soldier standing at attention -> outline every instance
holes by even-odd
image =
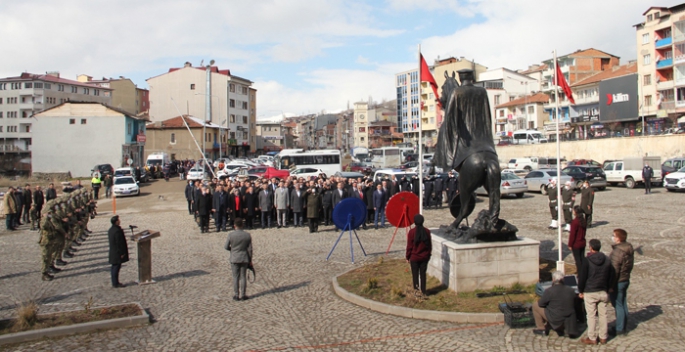
[[[646,163],[644,167],[642,170],[642,176],[645,186],[645,194],[651,194],[651,179],[654,175],[653,169],[647,164]]]
[[[550,212],[552,219],[551,223],[548,228],[553,229],[558,229],[558,206],[557,189],[556,180],[552,179],[546,188],[548,193],[549,205]]]
[[[56,234],[53,227],[52,223],[50,221],[46,221],[40,231],[40,238],[38,242],[41,247],[42,263],[41,274],[42,272],[42,281],[51,281],[54,277],[50,274],[49,269],[52,265],[52,254],[51,247],[52,243]]]
[[[586,179],[583,183],[581,190],[581,201],[580,205],[582,209],[586,216],[587,228],[591,228],[593,209],[594,195],[594,191],[589,185],[589,183]]]
[[[573,204],[575,200],[575,194],[572,182],[568,181],[562,189],[561,193],[562,197],[564,217],[565,222],[564,231],[569,232],[570,230],[570,226],[572,219],[572,214],[571,209],[573,208]]]

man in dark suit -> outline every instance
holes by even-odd
[[[211,213],[212,207],[212,197],[207,186],[203,186],[201,189],[201,194],[197,200],[197,212],[200,219],[200,223],[201,233],[209,232],[209,218]]]
[[[56,190],[53,183],[50,183],[46,194],[46,202],[48,201],[56,198]]]
[[[34,192],[33,193],[33,203],[34,203],[36,207],[36,211],[37,211],[40,218],[42,210],[42,209],[45,202],[44,195],[42,191],[41,186],[37,185]]]
[[[212,207],[212,212],[215,218],[216,232],[222,231],[226,231],[226,227],[227,207],[229,195],[223,190],[223,186],[219,184],[216,189],[213,196]]]
[[[241,204],[244,221],[244,224],[247,229],[253,229],[253,220],[259,210],[258,203],[259,202],[258,197],[255,193],[254,195],[253,187],[246,187],[246,191],[243,197],[243,201]]]
[[[350,198],[356,198],[362,200],[366,205],[365,197],[364,186],[362,182],[360,182],[356,184],[357,188],[350,193]],[[362,225],[363,229],[367,229],[366,221],[364,221]]]
[[[262,191],[259,192],[258,200],[259,208],[261,212],[261,225],[262,229],[267,228],[271,228],[273,204],[273,197],[270,191],[271,186],[264,183]]]
[[[232,194],[228,194],[228,210],[227,210],[229,218],[229,225],[230,227],[234,226],[234,222],[236,218],[243,216],[242,211],[244,199],[240,192],[240,188],[237,187],[232,189]]]
[[[321,191],[321,199],[323,214],[324,225],[326,226],[330,225],[331,220],[332,216],[333,198],[333,191],[327,183]]]
[[[548,335],[549,330],[553,329],[562,336],[565,329],[570,336],[577,336],[576,321],[576,317],[574,305],[574,301],[576,296],[575,290],[571,287],[564,285],[564,273],[555,270],[552,275],[553,285],[545,291],[536,305],[534,302],[532,310],[536,325],[536,329],[532,331],[539,335]]]
[[[303,226],[303,215],[302,213],[305,206],[306,198],[306,194],[301,188],[300,183],[296,183],[295,186],[290,195],[290,207],[293,213],[293,223],[295,227],[299,226]]]
[[[381,227],[384,228],[385,226],[385,214],[386,196],[386,192],[384,192],[381,184],[377,185],[377,190],[373,194],[373,201],[375,214],[374,217],[374,228],[378,229],[379,216],[381,219]]]
[[[337,183],[337,188],[336,190],[332,192],[332,208],[334,209],[341,200],[347,198],[348,196],[348,192],[344,189],[345,185],[342,181]]]
[[[114,288],[126,287],[119,282],[119,274],[122,264],[129,261],[128,249],[123,229],[120,226],[120,220],[118,215],[116,215],[111,218],[112,227],[108,230],[109,250],[109,262],[111,265],[111,283]]]
[[[371,180],[368,180],[364,189],[364,199],[367,206],[367,220],[365,223],[365,225],[373,222],[374,216],[374,211],[373,196],[375,189]]]
[[[191,179],[186,186],[184,191],[188,206],[189,215],[192,215],[193,213],[192,205],[193,201],[193,195],[194,189],[193,182]]]
[[[23,207],[23,221],[25,224],[29,224],[30,222],[29,212],[33,201],[33,197],[31,189],[29,184],[26,184],[23,193],[23,197],[22,201]]]
[[[230,260],[232,271],[234,291],[233,301],[246,300],[249,298],[246,294],[246,286],[247,280],[246,276],[248,267],[252,265],[252,258],[253,252],[251,235],[243,230],[243,222],[242,218],[235,218],[235,231],[229,233],[224,249],[230,251]]]

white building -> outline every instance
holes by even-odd
[[[143,165],[144,145],[143,138],[145,134],[145,120],[131,115],[127,112],[98,103],[66,102],[37,114],[32,118],[33,128],[33,145],[32,172],[44,173],[71,172],[72,177],[89,177],[94,166],[98,164],[110,164],[115,168],[125,165],[130,158],[134,166]]]
[[[212,136],[206,136],[207,145],[217,145],[217,147],[208,148],[205,152],[210,158],[218,158],[218,144],[227,144],[230,154],[237,156],[247,155],[250,150],[251,136],[255,134],[250,121],[256,114],[256,105],[252,103],[256,98],[256,90],[251,87],[252,81],[230,74],[230,70],[220,70],[215,66],[210,66],[210,82],[211,92],[207,92],[207,67],[193,67],[190,63],[186,63],[183,68],[172,68],[166,73],[147,79],[150,93],[150,106],[149,115],[151,121],[161,121],[183,114],[187,114],[204,118],[206,114],[206,101],[208,94],[211,102],[211,111],[210,122],[228,127],[229,134],[220,136],[221,140],[211,140]]]

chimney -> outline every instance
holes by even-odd
[[[50,71],[46,72],[47,75],[52,76],[58,78],[60,78],[60,74],[59,71]]]

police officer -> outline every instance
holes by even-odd
[[[570,224],[572,220],[572,209],[574,204],[575,198],[575,192],[573,184],[571,181],[568,181],[562,189],[561,191],[563,206],[564,218],[565,222],[564,231],[570,232]]]
[[[424,199],[424,206],[429,209],[432,203],[432,198],[434,190],[434,181],[429,176],[425,176],[424,179],[424,195],[423,193]]]
[[[587,229],[591,227],[593,210],[593,205],[595,192],[589,185],[589,183],[586,179],[583,183],[581,190],[581,201],[580,205],[582,209],[586,216]]]
[[[446,181],[446,191],[448,202],[448,206],[451,205],[452,201],[456,195],[456,194],[458,187],[458,179],[459,178],[455,177],[453,170],[448,172],[448,177]]]
[[[434,195],[435,203],[436,207],[441,208],[442,208],[443,196],[443,191],[445,183],[443,178],[439,177],[435,177],[434,186],[434,191],[435,197]]]
[[[546,188],[548,196],[549,202],[550,213],[552,218],[551,224],[549,226],[550,229],[558,229],[558,204],[556,179],[552,179]]]

